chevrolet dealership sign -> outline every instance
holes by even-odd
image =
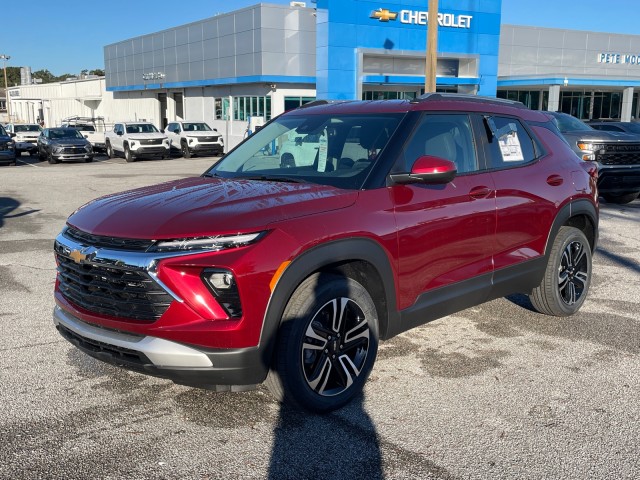
[[[402,10],[395,12],[381,8],[370,13],[370,18],[379,20],[381,22],[398,21],[404,24],[426,25],[428,21],[428,11]],[[457,15],[449,13],[438,13],[438,23],[440,27],[460,28],[469,29],[471,26],[472,15]]]

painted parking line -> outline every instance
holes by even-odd
[[[16,159],[16,162],[22,163],[22,164],[30,166],[35,168],[39,168],[41,166],[35,165],[34,164],[18,159]]]

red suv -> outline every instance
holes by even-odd
[[[592,257],[598,235],[597,173],[590,162],[580,162],[547,116],[512,102],[457,95],[431,94],[412,101],[317,102],[277,117],[237,147],[203,175],[115,194],[92,201],[71,215],[54,245],[58,268],[53,321],[61,334],[84,352],[106,362],[187,385],[217,390],[243,390],[265,381],[275,397],[313,411],[328,411],[342,406],[361,391],[375,361],[378,342],[420,325],[480,303],[517,292],[528,294],[536,310],[556,317],[574,314],[585,300],[591,279]]]

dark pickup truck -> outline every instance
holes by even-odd
[[[596,162],[598,167],[598,189],[601,196],[608,202],[620,204],[626,204],[637,198],[640,193],[640,134],[596,130],[589,125],[568,114],[556,112],[546,112],[554,119],[557,126],[572,148],[582,160]]]

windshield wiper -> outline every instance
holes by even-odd
[[[240,176],[235,178],[240,179],[248,180],[267,181],[280,182],[291,183],[307,183],[305,180],[298,178],[283,176],[257,175],[252,176]]]

